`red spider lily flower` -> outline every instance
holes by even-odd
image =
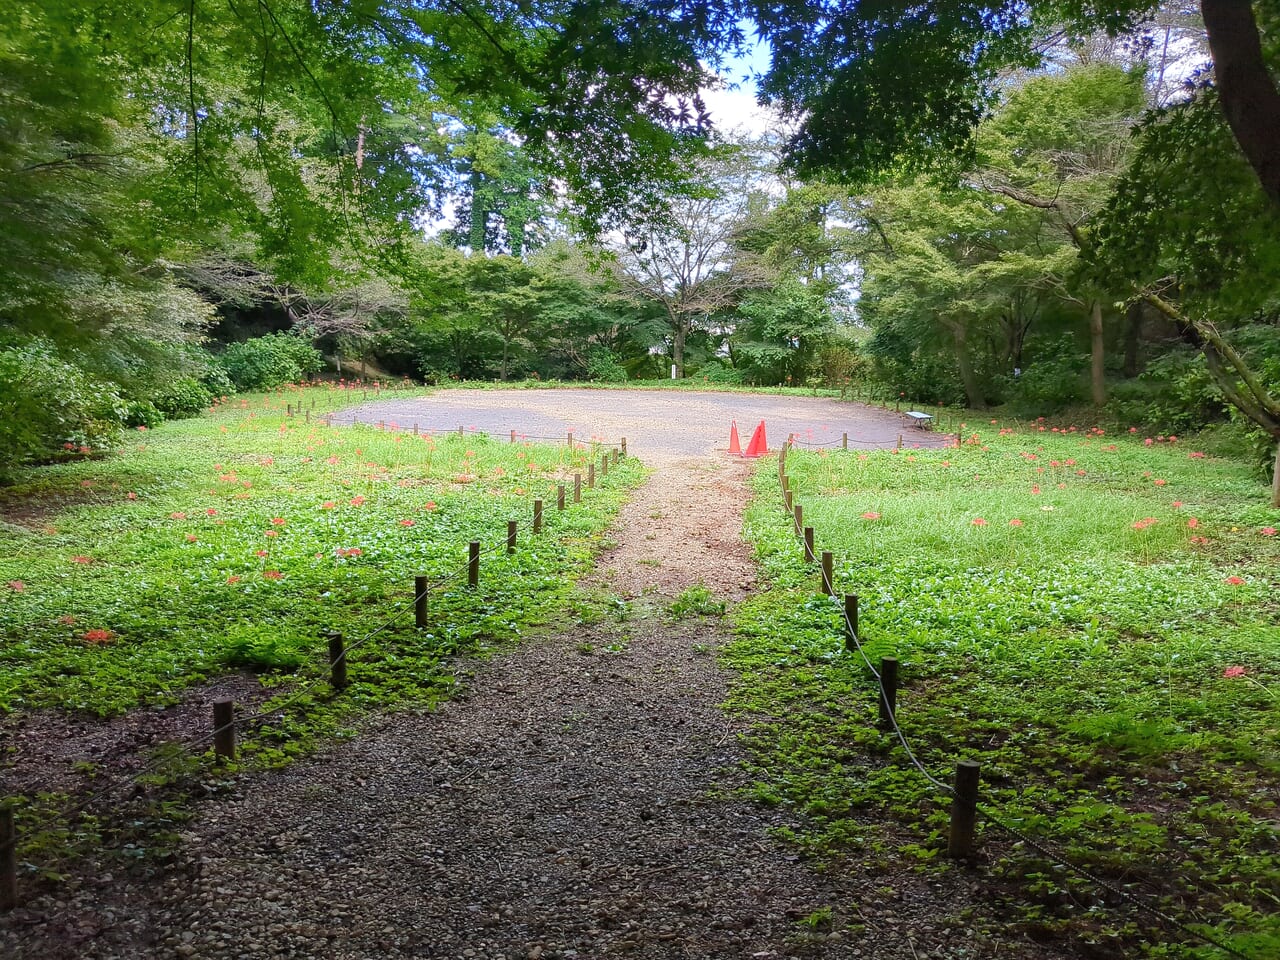
[[[1228,666],[1223,671],[1222,676],[1225,678],[1238,678],[1246,675],[1248,671],[1244,666]]]
[[[1178,509],[1183,506],[1183,501],[1173,501],[1171,505],[1173,508]]]
[[[232,584],[239,583],[242,578],[237,575],[231,575],[227,577],[226,582],[228,584]]]
[[[75,450],[77,445],[71,442],[66,442],[62,445],[63,449],[70,450]]]
[[[339,456],[334,455],[327,458],[326,463],[330,465],[337,465],[340,461]]]
[[[881,518],[881,514],[873,511],[866,511],[861,516],[862,518],[868,520],[877,520]]]
[[[251,481],[242,481],[242,487],[247,489],[252,487]]]
[[[82,480],[79,485],[84,488],[88,488],[93,486],[93,481],[89,480]]]
[[[212,517],[217,515],[218,511],[214,508],[207,508],[205,512],[207,516]]]
[[[70,558],[70,562],[80,564],[89,564],[93,563],[93,558],[86,555],[77,555]]]
[[[136,492],[130,492],[126,494],[126,499],[132,501],[137,500],[137,496]]]
[[[1206,545],[1210,543],[1209,538],[1201,536],[1190,537],[1189,543],[1196,545]]]
[[[177,520],[186,520],[186,514],[182,512],[173,512],[169,515],[170,519]]]
[[[1025,523],[1020,519],[1016,518],[1009,521],[1009,525],[1012,527],[1022,527]]]
[[[1135,522],[1131,525],[1134,530],[1144,530],[1158,522],[1157,518],[1147,517]]]
[[[194,534],[188,533],[185,537],[186,542],[193,543],[197,542],[198,538]]]
[[[1149,437],[1144,439],[1144,446],[1152,446],[1155,441]]]
[[[1076,464],[1075,459],[1067,459],[1063,461],[1064,465],[1069,466],[1075,466]]]
[[[362,495],[357,495],[350,500],[350,505],[358,507],[362,505],[362,504],[366,502],[366,498]]]
[[[1188,458],[1193,459],[1202,459],[1206,456],[1204,452],[1197,451],[1193,451],[1188,454]]]
[[[980,527],[988,525],[988,522],[984,518],[978,517],[971,520],[971,525]]]
[[[87,642],[95,644],[104,644],[112,642],[116,636],[114,632],[108,629],[95,628],[89,630],[82,634],[82,638]]]
[[[136,427],[137,431],[141,432],[145,432],[149,429],[144,425],[140,425]]]
[[[1178,437],[1175,435],[1171,435],[1167,437],[1167,442],[1174,443],[1178,442]]]
[[[284,518],[276,517],[271,519],[271,524],[275,526],[284,526],[287,522]]]
[[[72,615],[62,615],[57,618],[60,625],[70,626],[74,625],[78,622],[76,617]]]
[[[264,532],[264,536],[272,538],[279,536],[279,532],[273,529],[269,529]]]
[[[14,592],[22,592],[26,590],[26,585],[24,581],[20,580],[11,580],[7,582],[7,587]]]
[[[336,503],[333,501],[326,501],[321,504],[322,509],[326,509],[327,510],[336,508]]]
[[[1135,434],[1138,432],[1138,428],[1136,426],[1132,426],[1128,429],[1130,434]]]
[[[264,578],[271,580],[279,580],[283,578],[283,574],[277,570],[267,570],[262,573]]]
[[[1261,528],[1260,533],[1263,536],[1271,537],[1276,535],[1278,529],[1269,526]]]
[[[1031,492],[1033,495],[1037,495],[1041,493],[1041,488],[1037,485],[1032,485]]]
[[[266,557],[269,555],[267,550],[258,549],[260,550],[255,551],[255,556],[260,557]]]
[[[437,504],[433,501],[428,501],[423,507],[422,509],[429,512],[437,509]]]
[[[274,464],[274,459],[269,456],[260,459],[259,463],[263,466],[270,466]]]
[[[338,557],[356,557],[362,555],[362,550],[359,548],[337,548],[335,552]]]
[[[1165,486],[1168,482],[1164,479],[1158,478],[1153,481],[1155,486]]]
[[[415,521],[411,519],[406,519],[399,520],[399,524],[403,527],[411,527],[415,525]]]
[[[1230,585],[1241,585],[1245,583],[1244,579],[1236,575],[1226,577],[1224,582]]]
[[[1054,468],[1061,466],[1061,462],[1057,460],[1050,460],[1050,466]]]
[[[1198,528],[1200,524],[1198,518],[1192,516],[1187,523],[1188,528],[1192,528],[1193,529]]]

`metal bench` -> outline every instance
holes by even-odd
[[[918,411],[906,411],[905,416],[911,419],[917,428],[924,430],[929,429],[933,419],[933,415]]]

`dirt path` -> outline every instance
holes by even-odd
[[[358,737],[280,772],[242,779],[226,797],[201,802],[178,861],[160,880],[142,884],[102,877],[57,909],[67,920],[0,931],[0,952],[18,957],[326,957],[592,958],[597,957],[970,957],[991,955],[953,930],[945,948],[940,917],[974,901],[971,881],[958,873],[943,879],[896,878],[891,903],[877,878],[819,872],[767,833],[788,817],[739,798],[739,722],[719,710],[729,680],[715,660],[728,629],[718,617],[674,619],[667,612],[673,598],[699,582],[730,604],[752,588],[756,570],[739,535],[749,465],[726,457],[691,456],[669,446],[650,457],[656,473],[622,511],[611,548],[582,590],[578,622],[558,635],[529,642],[480,667],[462,695],[435,713],[378,719]],[[837,922],[815,931],[802,921],[825,909]]]

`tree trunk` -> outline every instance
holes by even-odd
[[[1201,9],[1214,68],[1219,100],[1231,131],[1273,205],[1280,208],[1280,96],[1264,62],[1257,24],[1250,0],[1201,0]]]
[[[979,386],[977,378],[968,353],[965,332],[961,324],[952,325],[952,330],[956,346],[956,351],[958,370],[965,391],[968,404],[972,409],[979,410],[986,409],[987,404]]]
[[[1141,301],[1136,300],[1129,305],[1127,312],[1125,332],[1125,343],[1123,367],[1124,376],[1131,379],[1137,377],[1140,372],[1139,364],[1140,356],[1141,337],[1145,318]]]
[[[1106,402],[1105,361],[1102,309],[1101,300],[1094,300],[1091,307],[1090,320],[1091,366],[1091,393],[1093,405],[1101,408]]]
[[[1273,508],[1280,509],[1280,438],[1277,438],[1277,442],[1276,457],[1273,472],[1272,498],[1271,505]]]
[[[673,354],[672,359],[676,369],[676,379],[684,379],[684,352],[686,333],[683,317],[676,325],[673,340]]]
[[[503,337],[503,348],[501,366],[501,381],[506,382],[508,378],[509,360],[509,338]]]

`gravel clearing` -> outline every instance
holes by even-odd
[[[730,604],[754,588],[756,572],[740,532],[749,463],[708,452],[728,425],[693,414],[689,395],[561,391],[594,403],[616,396],[623,404],[613,418],[564,404],[539,391],[512,398],[485,391],[464,424],[497,431],[532,422],[525,405],[562,427],[630,438],[630,449],[657,469],[619,516],[613,546],[586,583],[579,621],[482,662],[459,665],[466,682],[457,698],[432,713],[375,717],[356,736],[278,772],[241,777],[230,791],[200,802],[176,857],[149,878],[93,875],[53,899],[39,898],[0,920],[0,956],[19,958],[455,957],[518,960],[609,957],[1035,958],[1062,955],[1024,940],[991,943],[949,918],[984,901],[980,882],[962,870],[932,881],[906,869],[891,878],[818,870],[768,833],[789,816],[739,798],[742,720],[720,710],[729,679],[715,659],[729,628],[718,618],[674,620],[665,612],[674,596],[699,581]],[[459,390],[420,401],[385,401],[359,409],[361,419],[426,418],[413,404],[429,404],[443,430],[464,408]],[[710,402],[751,412],[763,398],[731,396]],[[665,423],[652,423],[649,403],[678,405]],[[847,423],[822,411],[818,421],[839,435]],[[778,439],[794,427],[777,417],[769,422]],[[828,909],[833,922],[803,923]],[[878,427],[896,436],[896,417]],[[758,413],[737,413],[740,427]]]

